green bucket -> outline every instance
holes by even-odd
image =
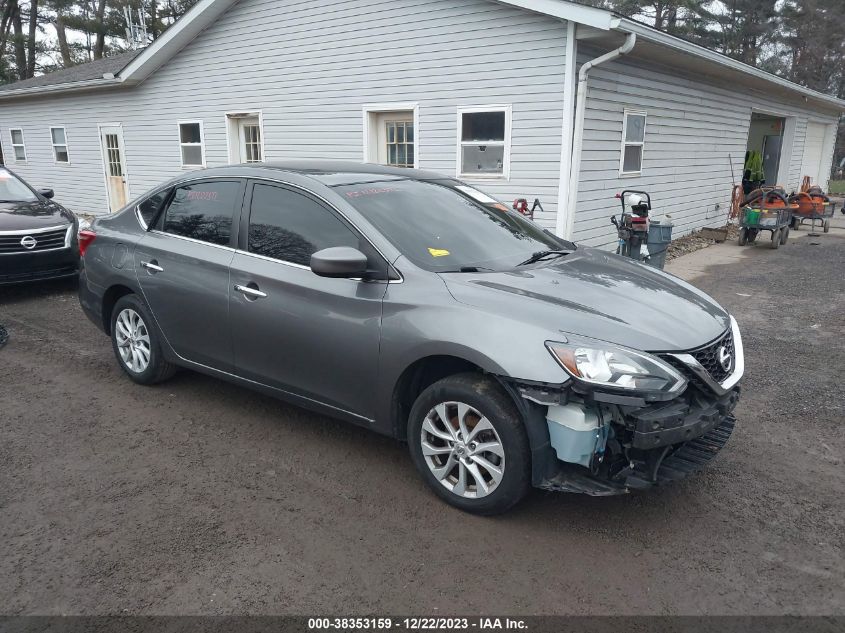
[[[745,224],[750,225],[754,225],[758,224],[760,215],[760,211],[749,207],[745,209]]]

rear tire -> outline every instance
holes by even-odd
[[[782,229],[781,244],[786,244],[787,241],[790,233],[790,228],[787,226]]]
[[[748,239],[748,230],[745,228],[741,228],[739,232],[738,241],[738,246],[746,246]]]
[[[829,218],[824,221],[823,230],[824,233],[828,233],[830,230],[830,220]]]
[[[176,372],[176,366],[166,360],[161,349],[161,336],[146,305],[137,295],[129,294],[119,299],[112,310],[111,321],[111,336],[114,353],[120,367],[131,380],[139,384],[150,385],[163,381],[171,377]]]
[[[781,229],[777,229],[772,231],[771,242],[771,248],[775,250],[779,248],[781,241],[782,237],[782,233]]]
[[[478,373],[465,373],[447,377],[431,385],[420,394],[413,406],[408,421],[408,441],[412,460],[425,481],[440,498],[461,510],[482,515],[492,515],[504,512],[520,501],[530,489],[530,450],[524,423],[512,400],[497,382]]]

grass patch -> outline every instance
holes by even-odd
[[[831,180],[829,183],[829,193],[836,194],[845,194],[845,180]]]

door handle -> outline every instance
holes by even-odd
[[[241,285],[235,285],[234,288],[237,291],[242,293],[248,299],[267,298],[267,293],[261,291],[256,287],[247,286]]]
[[[150,271],[154,273],[157,272],[162,272],[165,270],[160,266],[159,266],[155,260],[151,260],[153,261],[147,262],[142,261],[141,266]]]

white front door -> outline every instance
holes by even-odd
[[[122,130],[118,124],[100,127],[101,142],[107,191],[110,212],[114,212],[125,206],[128,202],[129,194]]]
[[[257,117],[247,117],[238,119],[238,132],[240,161],[243,163],[255,163],[263,161],[262,143],[260,122]]]

